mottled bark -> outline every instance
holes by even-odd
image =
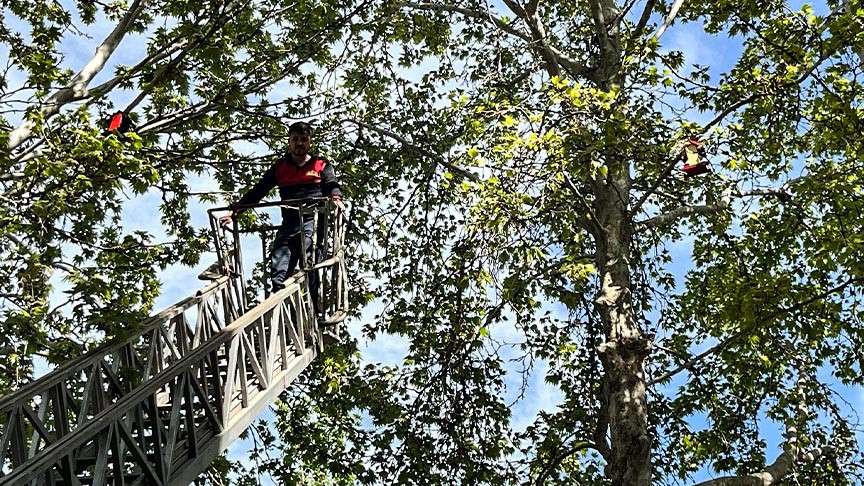
[[[651,440],[648,431],[648,415],[645,378],[643,364],[651,345],[641,331],[633,309],[630,272],[631,221],[627,209],[630,187],[628,168],[625,163],[611,163],[608,179],[596,187],[595,210],[601,229],[598,239],[598,268],[602,281],[595,305],[603,320],[606,341],[599,348],[608,384],[608,405],[606,411],[609,423],[611,448],[607,468],[607,475],[616,486],[648,486],[651,481]]]
[[[605,153],[607,176],[594,185],[594,209],[599,227],[595,236],[597,247],[597,263],[601,284],[595,304],[604,324],[605,342],[598,348],[604,368],[607,387],[606,419],[609,425],[610,444],[606,474],[615,486],[647,486],[651,484],[651,436],[648,430],[648,413],[644,361],[650,349],[650,341],[643,335],[635,315],[631,285],[631,266],[632,222],[629,210],[630,184],[629,161],[618,160],[616,153]],[[614,0],[588,0],[600,48],[597,69],[599,77],[598,87],[605,90],[615,90],[621,83],[620,10]]]

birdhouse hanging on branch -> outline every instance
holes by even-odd
[[[121,111],[112,115],[107,122],[106,131],[106,135],[110,134],[114,134],[118,136],[122,136],[127,132],[134,128],[132,124],[131,120],[127,114]]]
[[[683,163],[682,171],[689,177],[706,173],[710,171],[709,163],[706,157],[702,142],[698,138],[692,137],[685,142],[681,156]]]

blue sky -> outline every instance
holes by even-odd
[[[710,65],[713,81],[731,66],[740,51],[740,42],[721,35],[707,35],[698,24],[674,25],[662,38],[664,48],[683,51],[688,64]],[[543,381],[549,364],[539,361],[530,375],[525,399],[516,403],[513,409],[513,424],[518,431],[530,424],[541,410],[554,411],[562,399],[561,391]],[[371,304],[360,316],[349,321],[348,328],[352,335],[358,337],[363,358],[371,362],[399,364],[407,351],[408,342],[403,337],[383,335],[371,342],[360,335],[362,324],[375,316],[380,309]],[[167,268],[159,274],[164,286],[155,308],[166,307],[188,295],[190,289],[201,287],[201,282],[197,280],[197,274],[211,263],[212,257],[206,255],[194,269],[177,264]],[[162,197],[156,190],[128,200],[123,212],[124,226],[129,230],[145,230],[159,237],[166,237],[159,220],[158,208]],[[101,39],[114,27],[112,23],[101,21],[85,29],[91,38],[71,37],[63,45],[67,66],[74,70],[84,65]],[[110,78],[113,71],[112,66],[119,64],[133,64],[144,56],[146,44],[142,35],[133,35],[125,39],[105,70],[94,80],[93,85]],[[671,268],[680,283],[689,268],[692,240],[687,239],[669,246],[675,263]],[[763,419],[760,424],[768,441],[766,456],[770,461],[778,454],[780,437],[778,427]],[[864,391],[838,385],[837,388],[850,405],[842,405],[851,413],[853,409],[864,410]],[[210,207],[193,200],[190,204],[193,225],[200,228],[208,227],[206,211]],[[214,181],[207,175],[193,178],[189,183],[194,190],[216,189]],[[522,380],[514,366],[507,377],[508,395],[513,396]],[[247,444],[238,441],[230,451],[231,457],[244,457]],[[513,329],[499,327],[493,330],[493,337],[504,339],[513,335]],[[266,154],[266,148],[247,145],[242,150]],[[705,469],[692,479],[699,480],[711,478],[711,470]],[[692,426],[697,429],[706,426],[704,419],[696,417],[692,421]],[[128,93],[115,99],[120,106],[132,98]],[[693,119],[699,121],[708,118],[710,114],[693,113]],[[20,74],[13,73],[9,80],[12,85],[21,81]],[[255,247],[254,251],[245,253],[250,259],[261,252]],[[789,2],[794,9],[804,2]],[[7,55],[0,45],[0,60]],[[816,7],[817,12],[825,10],[825,5]],[[864,437],[859,436],[859,443],[864,442]]]

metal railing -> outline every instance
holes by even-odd
[[[280,208],[283,214],[296,215],[296,222],[310,220],[315,230],[310,249],[301,232],[295,236],[303,257],[299,259],[299,269],[314,273],[321,283],[316,297],[316,308],[325,315],[327,322],[344,319],[344,313],[347,308],[347,281],[344,277],[347,270],[344,259],[344,248],[346,229],[345,209],[343,205],[325,197],[272,202],[242,206],[215,208],[208,211],[211,228],[215,237],[215,247],[220,274],[244,274],[241,246],[241,234],[255,234],[261,239],[262,261],[266,262],[270,249],[268,243],[271,234],[279,230],[281,225],[261,224],[249,227],[241,227],[236,217],[232,220],[230,228],[220,224],[217,214],[236,209],[253,211],[271,208]],[[234,293],[243,305],[248,305],[245,279],[237,279]],[[269,295],[268,288],[265,284],[265,295]]]
[[[319,230],[314,241],[324,249],[321,261],[302,261],[302,269],[289,278],[285,287],[253,305],[245,290],[239,236],[244,231],[233,224],[233,246],[227,244],[224,228],[213,224],[219,271],[209,276],[214,280],[201,291],[149,319],[136,334],[122,342],[109,344],[70,362],[0,400],[0,485],[15,484],[47,485],[112,484],[184,485],[192,482],[321,351],[325,342],[321,326],[342,321],[348,300],[344,256],[344,215],[341,208],[323,200],[295,202],[300,215],[311,214]],[[319,277],[318,295],[310,295],[309,275]]]

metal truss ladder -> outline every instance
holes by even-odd
[[[325,249],[319,262],[308,262],[279,290],[253,306],[246,301],[236,224],[234,249],[227,252],[223,234],[214,220],[219,268],[224,269],[207,287],[147,320],[133,336],[120,343],[108,344],[64,365],[10,395],[0,399],[0,485],[186,485],[192,482],[323,350],[324,338],[319,322],[334,323],[343,320],[348,296],[344,257],[344,219],[341,208],[324,201],[296,203],[292,208],[313,216],[321,223],[317,239]],[[321,284],[310,286],[310,275]],[[316,319],[315,308],[323,315]]]

